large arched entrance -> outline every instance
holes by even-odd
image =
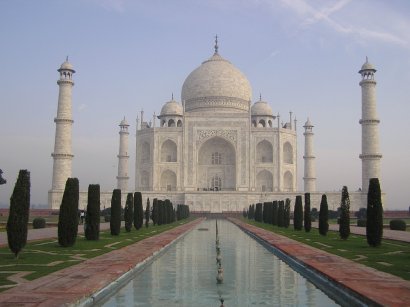
[[[229,190],[236,190],[236,155],[235,150],[232,144],[224,139],[219,137],[213,137],[202,144],[198,152],[197,186],[200,191],[212,190],[210,191]]]

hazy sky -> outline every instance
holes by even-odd
[[[369,0],[354,1],[286,0],[167,0],[70,0],[0,0],[0,166],[8,183],[0,187],[0,204],[8,204],[19,169],[28,169],[31,173],[31,198],[33,204],[46,204],[47,192],[51,186],[52,160],[58,92],[57,80],[59,76],[57,70],[67,55],[76,70],[73,92],[73,175],[79,178],[82,190],[92,183],[100,183],[103,190],[111,190],[116,186],[119,123],[124,115],[131,125],[130,144],[131,158],[135,152],[135,119],[142,107],[146,118],[159,111],[172,94],[179,101],[182,84],[189,73],[213,54],[214,34],[219,35],[219,53],[229,60],[247,76],[253,88],[253,101],[258,100],[259,92],[284,119],[292,110],[298,119],[299,189],[303,190],[303,124],[309,116],[314,125],[318,191],[339,190],[346,184],[352,192],[361,186],[361,129],[359,122],[361,115],[360,68],[367,56],[376,69],[378,109],[382,160],[382,188],[387,194],[385,205],[390,209],[407,209],[410,167],[409,99],[410,71],[410,4],[409,0],[395,1]],[[130,187],[134,186],[134,159],[130,158]]]

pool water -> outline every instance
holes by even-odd
[[[224,299],[224,306],[252,306],[256,305],[269,306],[338,306],[335,302],[328,297],[324,293],[253,239],[242,231],[238,227],[226,220],[218,220],[219,237],[223,271],[223,283],[217,285],[216,238],[216,220],[206,220],[173,245],[164,253],[147,266],[132,280],[104,303],[103,306],[220,306],[220,299]]]

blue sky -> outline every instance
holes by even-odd
[[[254,102],[261,95],[270,105],[285,118],[291,110],[298,118],[299,189],[303,189],[303,124],[308,116],[314,124],[318,191],[339,190],[345,184],[353,191],[361,185],[361,162],[358,157],[361,150],[361,128],[358,122],[361,117],[361,97],[358,72],[366,57],[376,66],[377,93],[382,158],[382,188],[387,194],[385,205],[391,209],[407,209],[410,204],[407,200],[410,168],[409,100],[410,68],[410,3],[406,0],[387,1],[375,0],[349,1],[293,0],[210,0],[141,1],[121,0],[41,0],[37,1],[1,0],[0,5],[0,124],[0,165],[9,184],[0,186],[0,204],[8,204],[19,168],[31,170],[33,204],[45,204],[51,183],[53,149],[58,91],[57,70],[67,55],[77,71],[73,93],[73,154],[73,175],[79,178],[83,190],[91,183],[100,183],[103,190],[111,190],[116,184],[119,123],[124,115],[131,125],[130,149],[133,156],[135,150],[134,133],[136,116],[143,107],[147,118],[159,110],[172,94],[179,100],[181,87],[187,75],[213,53],[214,35],[219,34],[219,53],[239,68],[251,81]],[[129,172],[133,175],[134,162],[131,158]],[[135,185],[133,176],[130,185]]]

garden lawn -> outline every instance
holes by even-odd
[[[12,287],[17,284],[11,280],[18,274],[24,274],[23,279],[32,280],[47,275],[51,273],[76,264],[86,260],[129,245],[151,236],[155,235],[191,221],[194,219],[192,217],[169,224],[157,226],[144,227],[137,231],[134,227],[128,234],[122,226],[120,235],[116,236],[112,236],[109,231],[100,232],[100,239],[97,241],[86,240],[83,235],[79,235],[73,247],[59,247],[57,239],[50,239],[27,243],[16,261],[8,246],[0,247],[0,292]],[[27,272],[26,274],[21,272]]]
[[[325,251],[351,260],[356,262],[405,279],[410,281],[410,243],[390,240],[382,240],[381,246],[375,248],[368,245],[365,236],[351,234],[347,240],[340,240],[338,232],[333,231],[329,231],[327,236],[321,236],[317,229],[313,228],[308,234],[304,231],[295,231],[292,225],[288,228],[282,228],[268,224],[261,223],[246,219],[243,219],[245,222],[287,237],[300,242]]]

